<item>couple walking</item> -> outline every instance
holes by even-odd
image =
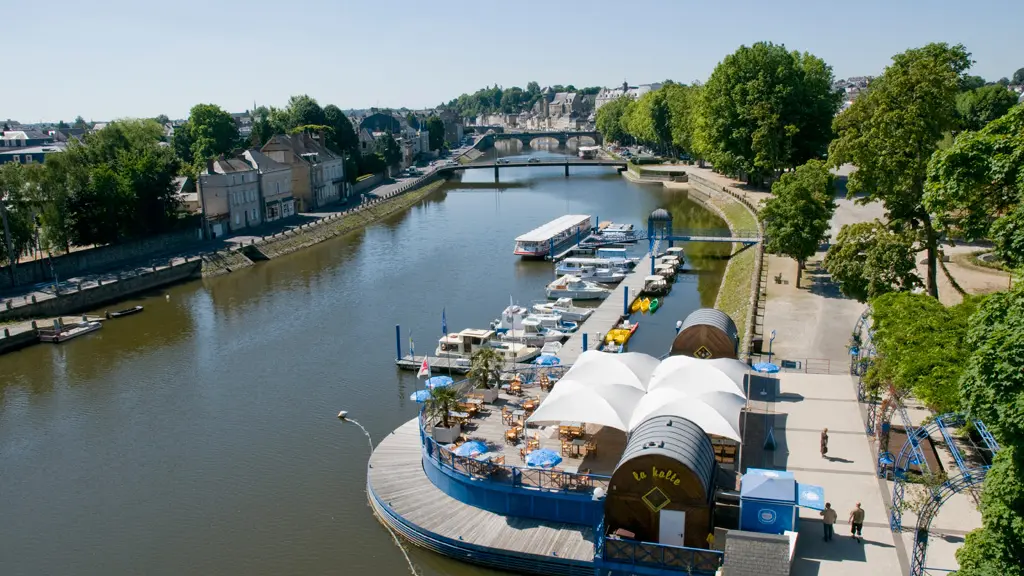
[[[859,542],[863,542],[862,537],[862,531],[865,513],[861,506],[861,503],[857,502],[855,508],[850,511],[849,520],[851,527],[851,536]],[[832,508],[830,503],[826,503],[825,509],[819,513],[823,517],[824,535],[825,542],[831,541],[834,533],[834,526],[838,516],[835,510]]]

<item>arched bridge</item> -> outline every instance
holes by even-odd
[[[490,139],[490,143],[505,140],[519,140],[525,146],[529,146],[534,140],[542,138],[555,139],[560,145],[564,146],[571,140],[575,139],[580,142],[585,138],[591,139],[595,144],[600,145],[603,141],[599,132],[595,131],[550,131],[548,132],[495,133],[487,135],[484,139]]]

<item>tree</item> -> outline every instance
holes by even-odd
[[[504,360],[500,354],[496,349],[488,347],[482,347],[472,354],[470,371],[468,375],[475,383],[477,388],[482,389],[490,389],[492,381],[497,383],[500,379],[500,369],[504,364]]]
[[[419,118],[412,112],[408,112],[405,117],[407,123],[412,129],[417,130],[420,128]],[[325,110],[326,113],[326,107]]]
[[[428,139],[430,150],[440,150],[444,147],[445,137],[445,129],[443,121],[437,116],[432,116],[427,120],[426,125],[428,132]]]
[[[913,238],[906,233],[894,232],[877,220],[842,226],[835,243],[830,246],[824,260],[824,265],[844,295],[862,302],[889,292],[910,290],[922,284],[915,267]]]
[[[455,386],[446,386],[442,387],[436,387],[431,390],[430,396],[426,401],[426,412],[433,422],[439,422],[446,428],[450,428],[449,422],[450,412],[456,410],[461,399],[461,395]]]
[[[835,209],[833,177],[823,161],[812,160],[793,171],[785,174],[772,186],[772,197],[764,202],[759,217],[765,225],[765,235],[768,240],[765,248],[768,253],[794,258],[798,263],[797,288],[807,259],[814,255],[821,243],[827,240],[831,217]]]
[[[1024,68],[1020,68],[1015,71],[1012,77],[1012,84],[1017,85],[1024,85]]]
[[[884,203],[888,220],[896,231],[912,230],[920,232],[919,239],[927,253],[927,291],[938,298],[937,273],[938,234],[923,201],[928,163],[944,134],[957,126],[955,101],[962,75],[972,63],[964,47],[933,43],[921,48],[912,49],[893,57],[893,62],[880,77],[873,80],[868,91],[835,119],[836,140],[830,145],[829,159],[836,166],[850,162],[859,168],[849,176],[848,189],[851,196],[863,194],[863,202],[878,200]]]
[[[232,116],[217,105],[211,104],[198,104],[192,107],[188,121],[176,130],[172,139],[172,146],[183,164],[192,165],[195,172],[201,172],[203,163],[222,154],[228,154],[238,143],[238,128]]]
[[[985,81],[982,77],[974,75],[964,75],[960,82],[960,90],[963,92],[969,92],[990,84]]]
[[[627,133],[622,126],[622,119],[633,100],[627,96],[623,96],[613,101],[605,103],[597,112],[595,119],[596,127],[606,142],[622,142]]]
[[[387,165],[391,166],[400,162],[402,158],[402,153],[401,149],[389,131],[375,140],[374,145],[375,153],[381,156]]]
[[[1024,266],[1024,161],[1024,105],[1017,105],[1002,117],[989,123],[980,131],[960,134],[949,149],[936,151],[928,166],[927,183],[923,201],[926,211],[938,215],[938,224],[944,232],[958,234],[969,241],[990,237],[995,243],[996,252],[1004,262],[1013,267]]]
[[[286,113],[289,119],[289,129],[304,125],[322,125],[327,124],[325,117],[325,113],[316,100],[307,95],[298,95],[296,96],[291,96],[286,109]]]
[[[995,83],[998,85],[1005,87],[1009,86],[1010,82],[1008,78],[1004,77],[1002,77]]]
[[[31,188],[35,186],[30,177],[28,167],[17,162],[8,162],[0,166],[0,217],[3,221],[0,231],[0,263],[9,264],[12,260],[17,261],[22,255],[31,251],[35,228],[33,198],[34,194]]]
[[[85,121],[81,115],[77,115],[74,121],[73,127],[77,129],[88,129],[92,126]]]
[[[59,130],[65,130],[69,128],[67,124],[62,120],[61,119],[58,123],[57,128]]]
[[[660,151],[664,151],[671,142],[672,135],[671,130],[669,109],[663,89],[645,93],[640,99],[627,105],[626,110],[620,120],[620,124],[635,140],[650,145]]]
[[[335,152],[341,154],[350,154],[354,155],[358,153],[358,138],[354,129],[350,121],[347,117],[337,106],[330,104],[323,108],[324,123],[332,129],[328,139],[329,147]]]
[[[154,118],[154,119],[157,123],[163,126],[169,123],[171,121],[170,120],[167,115],[163,114],[161,114]]]
[[[995,84],[988,86],[984,86],[968,92],[959,93],[956,98],[956,108],[961,120],[960,127],[964,130],[976,131],[981,129],[990,122],[1005,115],[1017,102],[1017,94],[1002,86]]]
[[[700,96],[700,86],[689,86],[673,83],[662,86],[669,113],[669,128],[672,146],[678,151],[690,153],[694,153],[694,135],[698,103]]]
[[[782,45],[760,42],[750,47],[742,46],[718,64],[702,91],[699,128],[702,151],[721,171],[745,173],[750,181],[760,183],[765,176],[821,156],[831,138],[831,122],[840,104],[840,95],[831,88],[833,78],[831,68],[820,59],[807,53],[790,52]]]
[[[947,307],[930,296],[905,292],[891,292],[871,299],[873,339],[877,355],[867,376],[871,387],[886,387],[889,383],[902,393],[911,393],[937,414],[961,410],[959,386],[970,352],[966,342],[971,316],[981,305],[983,298],[969,297],[956,306]]]
[[[986,477],[981,497],[982,527],[968,535],[962,548],[956,552],[961,576],[987,576],[991,574],[1006,576],[1021,576],[1024,556],[1024,445],[1024,375],[1020,368],[1019,360],[1024,354],[1024,288],[1019,283],[1013,290],[991,295],[971,319],[966,345],[972,352],[960,383],[961,396],[970,418],[982,420],[1001,446]]]

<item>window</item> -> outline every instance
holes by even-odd
[[[235,224],[238,225],[240,224],[240,215],[237,213],[236,212],[235,219]]]
[[[13,161],[16,162],[20,162],[20,155],[13,155]]]
[[[253,208],[251,212],[252,212],[252,218],[253,222],[257,222],[257,209]]]
[[[277,182],[276,185],[276,193],[279,194],[280,192],[280,182]]]
[[[33,160],[33,158],[31,154],[27,154],[24,156],[24,160],[26,164],[31,163]]]

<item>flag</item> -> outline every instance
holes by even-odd
[[[414,343],[412,338],[410,334],[409,339],[409,343],[410,355],[414,358],[415,354],[414,349]]]
[[[418,378],[423,377],[430,378],[430,368],[427,357],[424,357],[417,375]]]
[[[447,328],[445,310],[443,307],[442,314],[442,331],[444,336],[447,336],[448,333]]]

